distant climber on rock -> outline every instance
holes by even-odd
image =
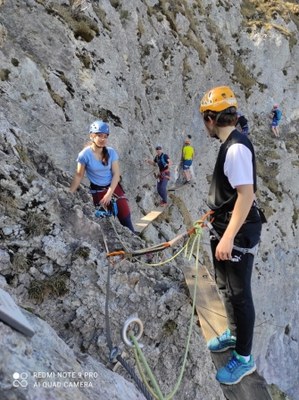
[[[236,127],[239,131],[246,135],[249,135],[249,127],[247,118],[242,114],[238,112],[237,114],[238,118],[237,120]]]
[[[188,135],[184,142],[184,144],[182,150],[181,159],[184,177],[185,179],[185,183],[190,183],[192,178],[191,171],[191,167],[193,162],[194,154],[194,149],[192,145],[191,144],[191,135]]]
[[[216,378],[220,383],[230,385],[238,383],[244,377],[255,371],[256,365],[251,354],[255,316],[255,312],[251,289],[251,278],[255,253],[260,240],[262,223],[261,214],[256,205],[255,196],[257,185],[255,155],[254,149],[248,137],[240,132],[235,127],[237,120],[237,101],[232,90],[226,86],[220,86],[207,91],[201,100],[200,109],[205,127],[210,137],[220,140],[221,144],[213,174],[207,204],[213,212],[213,219],[210,225],[211,240],[210,242],[215,273],[215,280],[225,306],[228,324],[226,331],[208,342],[208,349],[213,352],[223,352],[230,348],[234,349],[231,358],[226,365],[218,370]]]
[[[271,119],[272,117],[271,128],[273,133],[275,137],[280,137],[279,128],[279,124],[282,117],[282,113],[280,109],[278,104],[274,104],[270,114]]]
[[[90,193],[92,194],[93,200],[95,206],[102,206],[107,209],[111,204],[112,197],[115,198],[118,210],[117,216],[121,224],[134,232],[134,228],[131,219],[131,214],[128,202],[123,189],[119,182],[120,178],[120,172],[117,152],[111,147],[107,147],[107,141],[110,133],[110,129],[108,123],[101,120],[97,120],[91,124],[89,129],[90,141],[79,154],[77,160],[77,169],[70,187],[70,192],[74,193],[79,186],[86,172],[86,174],[90,182]]]
[[[160,145],[156,146],[156,155],[154,159],[152,160],[147,160],[147,163],[153,165],[157,165],[159,169],[159,174],[156,176],[157,180],[157,191],[161,198],[161,201],[159,205],[162,207],[167,206],[167,188],[168,182],[170,178],[170,170],[169,168],[171,164],[171,162],[168,155],[164,153],[163,152],[162,147],[163,146]]]

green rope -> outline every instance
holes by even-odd
[[[190,238],[189,238],[185,245],[176,253],[171,257],[165,260],[158,263],[148,263],[141,261],[135,257],[133,258],[137,261],[138,261],[144,265],[151,266],[161,266],[172,261],[180,254],[189,247],[188,246],[188,245]]]
[[[194,248],[197,241],[201,239],[202,231],[202,227],[197,221],[194,225],[195,229],[195,233],[192,234],[188,239],[184,246],[176,253],[171,257],[165,260],[158,263],[147,263],[136,259],[136,257],[131,257],[133,258],[137,261],[140,261],[143,265],[152,266],[161,266],[172,261],[179,255],[184,251],[184,254],[186,258],[190,261],[193,254]],[[190,248],[190,242],[191,244],[191,251]],[[188,255],[189,252],[189,257]]]
[[[171,393],[170,393],[164,397],[156,380],[137,341],[135,337],[131,334],[131,339],[134,345],[134,352],[137,365],[141,377],[147,388],[154,397],[159,400],[171,400],[178,390],[181,384],[187,361],[189,350],[191,337],[193,326],[195,310],[198,279],[200,242],[202,234],[202,229],[200,225],[196,223],[195,232],[188,240],[186,244],[175,256],[177,256],[181,251],[185,250],[185,254],[189,253],[189,261],[191,258],[196,244],[195,278],[192,306],[192,311],[186,342],[186,347],[183,361],[179,377]],[[153,387],[151,387],[146,377],[147,375]],[[143,365],[146,373],[143,373],[142,366]],[[156,265],[162,265],[161,263]]]
[[[136,339],[132,333],[130,336],[130,337],[135,347],[137,355],[141,360],[148,375],[148,376],[152,383],[154,387],[156,393],[159,400],[164,400],[164,397],[156,380],[150,368],[142,351]]]
[[[137,365],[138,370],[142,380],[145,385],[147,389],[150,393],[155,399],[159,400],[156,394],[153,389],[150,385],[142,368],[141,362],[138,356],[138,354],[136,349],[134,346],[134,352],[135,358]]]
[[[185,249],[185,254],[184,254],[186,258],[190,261],[191,257],[193,253],[194,247],[196,240],[197,237],[196,234],[194,234],[188,239],[190,239],[189,243],[189,247]],[[190,249],[191,246],[191,251]],[[188,254],[189,252],[189,256]]]
[[[182,380],[186,365],[189,349],[191,337],[193,326],[195,310],[196,301],[196,297],[198,278],[198,270],[199,270],[198,266],[200,242],[201,235],[201,231],[200,229],[200,233],[196,233],[197,237],[197,249],[196,253],[195,272],[195,279],[193,295],[192,312],[188,333],[186,344],[186,349],[182,366],[178,381],[173,390],[168,396],[167,394],[166,400],[171,400],[179,388],[180,385]]]

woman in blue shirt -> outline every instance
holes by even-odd
[[[90,187],[95,207],[100,205],[105,208],[109,207],[113,195],[116,199],[118,210],[118,218],[121,224],[127,227],[134,233],[134,228],[131,219],[131,215],[128,201],[122,188],[119,182],[120,178],[120,172],[117,152],[111,147],[107,147],[107,142],[110,131],[108,124],[100,119],[92,123],[89,130],[91,142],[79,153],[77,160],[77,169],[69,190],[73,193],[77,190],[86,172],[86,174],[90,182]]]

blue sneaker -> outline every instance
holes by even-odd
[[[247,362],[244,361],[242,356],[238,355],[234,350],[233,355],[229,361],[226,366],[219,369],[216,375],[216,379],[221,383],[227,385],[231,385],[236,384],[242,380],[242,378],[252,373],[256,370],[256,365],[252,356],[250,356],[250,360]]]
[[[207,344],[208,348],[211,352],[223,352],[231,348],[235,348],[236,344],[236,337],[232,336],[229,329],[227,329],[224,333],[219,336],[216,337],[211,339]]]

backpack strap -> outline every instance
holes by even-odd
[[[161,157],[162,165],[163,163],[163,167],[164,169],[167,165],[166,154],[163,153]]]

